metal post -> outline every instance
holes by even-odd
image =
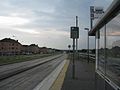
[[[71,27],[71,37],[73,39],[73,59],[72,60],[73,60],[73,63],[72,63],[72,78],[75,79],[75,54],[77,52],[77,47],[79,46],[77,44],[78,44],[77,39],[79,38],[79,28],[77,27],[78,26],[78,17],[76,16],[76,27]],[[76,43],[75,42],[76,41]],[[76,49],[75,48],[76,47]],[[76,50],[76,52],[75,51]],[[76,44],[76,45],[75,44]]]
[[[77,54],[78,46],[78,39],[76,39],[76,52]]]
[[[69,56],[70,54],[70,47],[69,49]]]
[[[72,70],[73,68],[72,74],[72,78],[75,79],[75,39],[73,37],[73,66]]]
[[[78,38],[76,38],[76,57],[79,57],[78,56],[78,52],[77,54],[78,50],[77,52],[78,48]],[[76,16],[76,27],[78,27],[78,16]],[[79,58],[77,58],[77,59],[78,59]]]
[[[90,29],[94,28],[93,27],[93,19],[91,17],[90,22]]]
[[[78,16],[76,16],[76,27],[78,27]]]
[[[89,28],[85,28],[83,29],[87,30],[87,35],[88,33],[87,40],[87,50],[88,58],[87,56],[88,59],[87,60],[89,64]]]
[[[89,62],[89,29],[88,31],[88,64]]]

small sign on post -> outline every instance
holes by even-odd
[[[79,38],[79,27],[71,27],[71,33],[70,38],[76,39]]]

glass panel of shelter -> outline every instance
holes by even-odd
[[[106,61],[107,59],[106,66],[107,67],[106,72],[107,76],[111,77],[109,78],[115,81],[120,87],[120,14],[117,15],[117,16],[108,23],[106,25]]]
[[[100,34],[99,44],[98,55],[99,53],[98,57],[99,55],[98,60],[98,70],[99,70],[103,73],[105,73],[105,27],[103,27],[99,30]]]

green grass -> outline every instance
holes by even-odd
[[[7,64],[15,63],[22,62],[26,61],[33,60],[45,57],[47,57],[55,54],[37,54],[35,55],[22,55],[8,56],[0,56],[0,65]]]

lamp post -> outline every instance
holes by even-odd
[[[88,31],[88,35],[87,39],[88,37],[87,41],[87,45],[88,51],[87,49],[88,57],[88,64],[89,62],[89,28],[85,28],[83,29]]]

